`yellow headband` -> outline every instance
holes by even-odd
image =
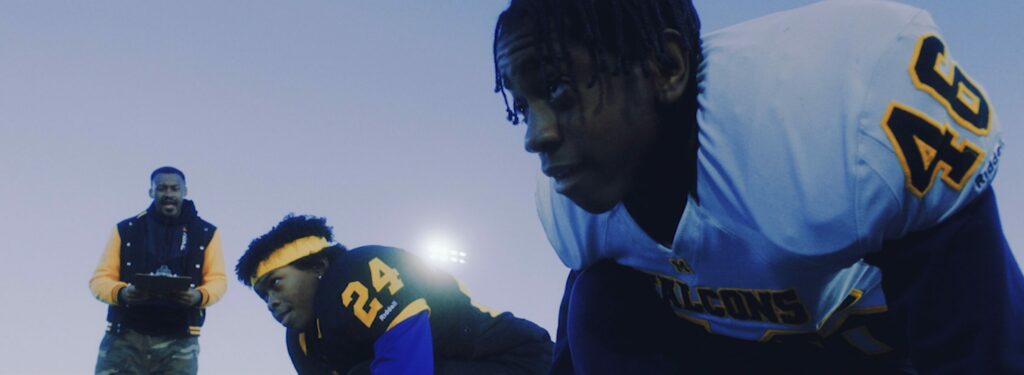
[[[265,259],[258,264],[255,274],[249,279],[253,286],[259,278],[274,270],[287,265],[300,258],[317,253],[330,245],[323,237],[313,236],[308,236],[293,241],[275,250]]]

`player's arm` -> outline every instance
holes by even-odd
[[[376,374],[428,374],[433,373],[433,342],[430,328],[428,311],[422,311],[394,326],[374,341],[374,358],[370,365],[371,373]]]
[[[881,250],[866,259],[883,270],[882,282],[891,314],[905,314],[904,320],[913,323],[904,331],[912,348],[910,361],[921,373],[1023,373],[1024,355],[1020,341],[1019,296],[1024,295],[1024,281],[1002,232],[991,186],[1002,152],[999,123],[985,90],[956,59],[955,51],[945,42],[927,13],[921,12],[900,36],[878,69],[876,93],[872,93],[865,107],[879,115],[867,129],[879,142],[866,148],[886,147],[863,156],[893,197],[892,215],[882,215],[872,209],[885,208],[880,199],[863,199],[860,211],[868,213],[866,233],[886,233],[887,241]],[[867,180],[861,187],[884,186]],[[957,298],[938,298],[936,292]]]
[[[861,156],[872,171],[857,182],[861,192],[858,202],[862,236],[868,238],[884,233],[885,239],[890,240],[933,227],[955,214],[979,196],[989,187],[998,167],[1002,145],[998,119],[984,89],[956,59],[955,51],[944,41],[937,27],[926,12],[920,12],[909,23],[877,65],[865,103],[866,133],[876,142],[864,142]]]
[[[89,282],[89,286],[94,297],[103,302],[109,304],[114,305],[118,305],[118,293],[129,284],[120,280],[120,251],[121,239],[117,228],[115,227],[107,243],[98,265]]]

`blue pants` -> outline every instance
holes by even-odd
[[[653,276],[605,260],[580,271],[570,272],[560,310],[552,374],[675,374],[688,373],[887,374],[948,373],[1024,374],[1024,280],[1002,233],[993,193],[991,189],[939,226],[888,243],[878,252],[865,259],[882,270],[888,312],[849,318],[833,335],[824,337],[816,333],[781,337],[767,343],[750,342],[709,334],[704,328],[677,317],[656,292]],[[881,353],[869,353],[841,333],[850,330],[867,332],[889,349]]]

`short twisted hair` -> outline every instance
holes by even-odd
[[[680,33],[687,49],[692,67],[698,66],[702,58],[700,43],[700,21],[691,0],[511,0],[510,5],[499,16],[494,30],[493,53],[496,81],[495,92],[502,93],[508,121],[518,125],[520,118],[516,103],[510,107],[498,61],[498,44],[502,37],[511,31],[527,27],[540,49],[542,63],[562,69],[561,62],[568,62],[567,45],[578,44],[589,50],[590,60],[598,66],[589,84],[593,85],[599,74],[628,74],[628,67],[650,57],[662,62],[666,57],[661,35],[664,29],[673,29]],[[689,73],[695,78],[696,68]]]
[[[306,215],[300,215],[288,214],[275,226],[269,232],[253,240],[244,254],[239,260],[235,269],[238,279],[247,286],[251,286],[251,278],[256,272],[258,265],[276,250],[298,239],[310,236],[322,237],[328,242],[333,242],[332,227],[328,226],[325,218]],[[299,259],[291,263],[297,266],[301,265],[305,267],[314,262],[306,258],[315,258],[326,257],[332,252],[328,249]],[[344,247],[336,244],[330,248],[345,251]]]

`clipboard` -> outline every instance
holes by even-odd
[[[134,278],[132,284],[139,288],[149,292],[163,293],[179,291],[185,291],[191,288],[192,279],[188,277],[171,275],[149,274],[137,273]]]

